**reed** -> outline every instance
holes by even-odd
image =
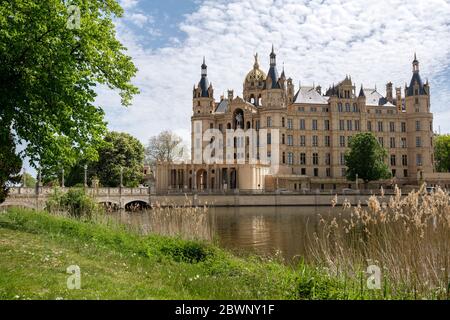
[[[327,268],[331,274],[354,278],[370,265],[377,265],[382,270],[381,293],[399,297],[448,299],[450,286],[449,278],[450,252],[450,195],[439,187],[433,192],[428,192],[424,183],[420,189],[402,197],[401,191],[396,185],[395,195],[386,197],[381,189],[381,196],[371,196],[367,202],[367,208],[360,205],[352,206],[349,201],[343,201],[341,213],[336,217],[321,218],[318,230],[309,244],[308,258],[310,262]],[[332,205],[337,206],[336,197]]]

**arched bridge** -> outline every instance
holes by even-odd
[[[98,203],[101,203],[115,208],[122,209],[139,205],[142,206],[151,206],[151,196],[150,189],[146,187],[138,188],[126,188],[86,188],[86,192]],[[45,187],[33,188],[17,187],[9,189],[9,194],[5,202],[0,204],[0,209],[13,206],[24,207],[40,210],[44,209],[48,198],[55,192],[55,188]],[[66,192],[70,188],[59,188],[62,192]]]

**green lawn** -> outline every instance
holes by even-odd
[[[107,225],[94,222],[84,222],[73,219],[53,216],[43,212],[38,213],[19,209],[12,209],[0,216],[0,299],[314,299],[329,298],[352,299],[376,297],[376,292],[361,291],[359,281],[350,282],[332,278],[314,268],[302,265],[292,268],[275,261],[254,257],[239,258],[210,244],[156,236],[141,236],[117,225]],[[78,265],[81,270],[81,289],[68,290],[66,285],[69,275],[65,269],[71,265]]]

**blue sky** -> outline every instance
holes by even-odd
[[[306,85],[319,84],[325,88],[342,80],[348,73],[359,88],[361,82],[367,89],[376,87],[384,95],[386,82],[392,81],[395,87],[402,87],[410,81],[413,55],[417,51],[422,79],[430,81],[432,98],[431,107],[434,114],[435,131],[450,132],[450,0],[380,0],[374,1],[348,0],[154,0],[119,0],[125,11],[124,17],[116,21],[117,33],[139,70],[133,82],[142,90],[129,108],[121,107],[119,95],[100,87],[96,103],[104,108],[110,130],[128,132],[146,143],[150,137],[166,129],[170,129],[183,137],[188,145],[190,141],[190,118],[192,111],[192,87],[199,81],[202,58],[206,56],[209,78],[213,85],[216,101],[228,89],[234,89],[235,95],[242,95],[242,84],[246,74],[252,67],[254,54],[258,51],[261,69],[268,71],[270,47],[275,46],[279,70],[284,62],[287,77],[292,77],[296,90],[299,83]]]
[[[208,66],[208,76],[214,87],[216,100],[228,89],[235,89],[235,95],[242,95],[242,83],[246,73],[252,68],[254,52],[259,52],[260,65],[264,70],[268,69],[268,55],[273,42],[280,70],[284,61],[287,76],[292,77],[297,89],[299,83],[305,85],[320,84],[323,88],[336,83],[350,74],[358,87],[361,83],[366,87],[377,88],[380,93],[385,94],[385,84],[390,81],[403,88],[411,79],[411,63],[415,51],[419,59],[422,78],[430,81],[432,93],[432,108],[435,118],[435,131],[450,132],[450,0],[385,0],[371,1],[349,0],[215,0],[167,0],[163,1],[133,0],[120,0],[125,12],[124,18],[117,21],[118,36],[128,48],[139,70],[135,83],[142,91],[129,109],[121,107],[118,96],[100,89],[97,103],[105,108],[110,129],[129,132],[137,137],[144,143],[152,136],[165,129],[171,129],[180,135],[189,143],[192,86],[199,81],[201,60],[204,55]]]

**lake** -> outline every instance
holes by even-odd
[[[263,255],[273,255],[278,251],[285,259],[290,260],[295,257],[305,255],[305,245],[316,229],[321,216],[326,216],[337,212],[338,208],[293,206],[285,207],[221,207],[209,208],[204,218],[197,218],[203,214],[187,214],[183,212],[173,215],[169,208],[157,213],[153,210],[115,213],[114,216],[119,217],[121,221],[139,228],[143,233],[156,232],[156,233],[173,235],[179,232],[190,235],[197,234],[197,238],[215,239],[221,247],[226,248],[236,253],[255,253]]]

